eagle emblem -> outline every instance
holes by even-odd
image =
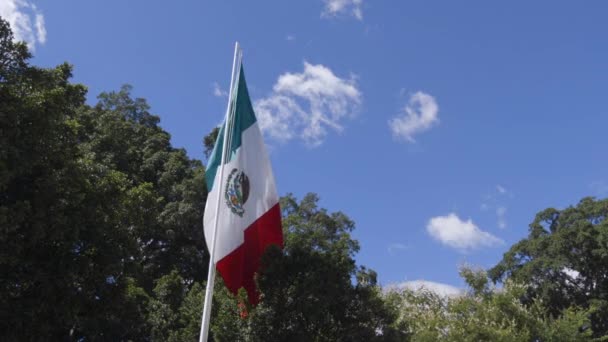
[[[250,186],[249,179],[245,173],[235,168],[233,168],[226,181],[225,190],[225,194],[226,205],[230,208],[232,212],[242,218],[245,211],[244,205],[248,199],[250,190]]]

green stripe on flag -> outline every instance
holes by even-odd
[[[239,76],[238,87],[235,103],[234,123],[232,129],[232,138],[231,149],[227,162],[231,160],[242,143],[242,132],[251,126],[256,122],[256,119],[247,88],[244,74],[244,70],[241,64]],[[205,175],[208,191],[211,191],[217,170],[221,162],[221,155],[223,147],[224,137],[224,125],[221,126],[213,151],[210,156]]]

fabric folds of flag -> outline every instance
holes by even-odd
[[[242,66],[241,66],[231,101],[232,111],[228,125],[223,125],[218,135],[214,149],[209,159],[206,174],[206,181],[209,192],[205,208],[204,220],[205,238],[208,246],[212,245],[215,212],[218,212],[217,235],[213,260],[228,289],[235,294],[241,286],[246,289],[250,303],[254,304],[258,302],[259,295],[255,286],[254,277],[259,268],[261,256],[271,243],[283,247],[283,240],[280,209],[271,166],[248,93]],[[223,145],[227,141],[229,150],[225,160],[222,180],[220,178],[220,168]]]

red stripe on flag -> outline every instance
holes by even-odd
[[[278,203],[259,218],[244,231],[244,243],[225,257],[217,262],[216,268],[221,275],[227,288],[235,295],[240,287],[244,287],[248,294],[250,304],[257,304],[259,300],[259,294],[255,286],[254,277],[260,266],[260,260],[265,250],[269,245],[275,244],[283,248],[283,239],[280,207]]]

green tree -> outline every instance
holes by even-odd
[[[373,271],[357,266],[353,258],[360,246],[350,235],[354,227],[354,222],[341,212],[331,213],[318,207],[318,197],[314,194],[308,194],[299,202],[291,195],[281,198],[285,243],[284,250],[270,247],[264,255],[258,281],[262,301],[257,307],[239,309],[239,299],[224,301],[234,309],[228,311],[233,319],[221,316],[222,325],[215,324],[212,331],[217,341],[239,340],[248,341],[369,341],[396,340],[405,336],[397,326],[393,325],[397,312],[383,302],[376,281],[376,275]],[[242,310],[246,310],[245,317]]]
[[[203,140],[204,150],[205,157],[208,158],[213,150],[215,143],[216,140],[219,133],[219,127],[215,127],[209,134],[205,136]]]
[[[407,326],[411,341],[503,341],[507,342],[556,341],[589,341],[592,331],[582,331],[581,327],[588,323],[588,311],[571,308],[564,311],[556,319],[550,316],[540,300],[534,301],[527,306],[520,302],[520,297],[525,294],[528,286],[507,281],[502,289],[491,288],[485,271],[476,271],[465,268],[460,273],[469,285],[469,291],[459,296],[445,297],[424,289],[415,291],[406,289],[389,291],[386,295],[386,300],[399,306],[400,314],[398,321]]]
[[[129,183],[126,205],[129,215],[125,219],[124,225],[129,227],[131,238],[137,245],[135,254],[131,255],[134,275],[139,283],[149,292],[153,287],[156,280],[176,269],[187,282],[202,281],[206,273],[208,256],[203,237],[202,217],[207,194],[204,178],[204,168],[201,161],[189,159],[184,149],[173,148],[170,143],[170,135],[159,126],[159,116],[150,114],[148,104],[144,99],[131,97],[131,87],[127,85],[117,92],[102,93],[96,106],[83,108],[81,121],[87,130],[83,133],[81,148],[94,162],[123,175]]]
[[[84,159],[78,148],[79,136],[78,109],[84,104],[85,86],[69,84],[72,69],[67,63],[48,70],[30,66],[27,61],[30,56],[23,43],[13,43],[10,29],[5,21],[0,20],[0,159],[0,244],[0,268],[3,275],[0,280],[2,325],[0,329],[3,340],[36,339],[42,336],[57,340],[77,334],[78,327],[85,326],[92,331],[108,329],[116,322],[112,314],[124,284],[121,279],[111,278],[122,269],[123,247],[120,241],[123,234],[117,227],[120,209],[115,203],[120,196],[124,179],[113,173],[101,173]],[[95,312],[107,318],[93,325],[84,313]]]
[[[191,286],[188,285],[186,280],[180,276],[178,271],[172,271],[171,273],[160,278],[155,283],[155,287],[153,291],[153,298],[147,303],[149,304],[147,318],[151,330],[149,334],[152,341],[173,341],[177,342],[188,341],[197,341],[199,336],[201,319],[202,308],[204,299],[204,287],[199,283],[195,283]]]
[[[183,303],[190,303],[205,274],[208,258],[203,239],[202,216],[207,193],[204,181],[204,169],[201,162],[188,158],[184,150],[172,148],[168,134],[158,126],[159,118],[151,114],[145,100],[131,97],[129,85],[117,92],[101,93],[98,104],[92,107],[85,104],[86,87],[70,83],[71,66],[64,64],[51,69],[38,68],[27,63],[30,56],[24,43],[14,43],[10,28],[4,20],[0,20],[0,241],[0,269],[3,275],[0,279],[0,340],[37,340],[42,336],[50,340],[150,340],[150,331],[158,331],[151,306],[165,297],[154,291],[168,276],[180,278],[184,288]],[[174,330],[185,335],[183,321]],[[181,304],[169,307],[180,312]]]
[[[489,271],[490,277],[496,282],[508,278],[521,283],[529,284],[522,302],[527,303],[537,299],[542,301],[548,308],[550,313],[555,316],[572,306],[591,309],[591,327],[596,337],[608,335],[608,199],[598,200],[591,198],[584,198],[576,206],[559,210],[551,208],[541,211],[531,224],[528,237],[516,243],[496,266]]]
[[[170,146],[170,135],[158,126],[159,118],[149,113],[149,107],[144,99],[130,97],[131,86],[123,86],[119,92],[102,93],[99,97],[99,103],[93,107],[82,106],[79,113],[81,128],[79,149],[89,162],[104,172],[115,175],[124,181],[121,198],[115,197],[116,205],[120,206],[120,220],[117,224],[123,233],[122,242],[125,247],[122,272],[112,279],[128,278],[129,286],[123,300],[137,308],[129,312],[134,317],[122,317],[112,329],[122,339],[183,340],[185,335],[183,316],[180,312],[183,301],[190,300],[188,294],[198,289],[206,271],[208,255],[204,244],[202,222],[204,204],[207,194],[204,179],[204,168],[199,161],[189,159],[183,149],[176,149]],[[133,303],[132,293],[143,294]],[[91,329],[83,329],[83,336],[90,336]],[[102,321],[106,318],[93,315],[92,320]]]

